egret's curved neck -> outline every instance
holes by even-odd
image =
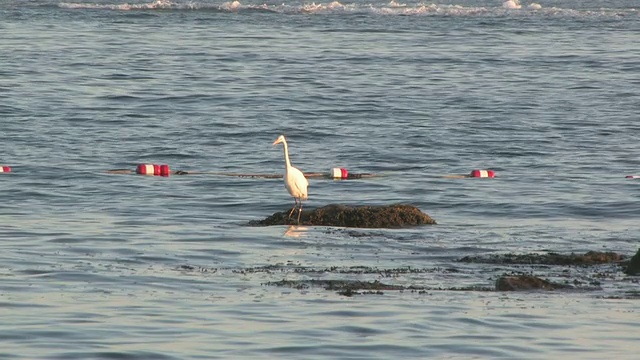
[[[288,152],[288,146],[286,140],[284,140],[283,143],[286,167],[287,172],[291,166],[291,165]]]

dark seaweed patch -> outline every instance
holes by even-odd
[[[551,265],[561,265],[588,266],[600,264],[615,263],[619,263],[626,259],[624,255],[619,254],[612,252],[600,252],[590,251],[584,254],[575,254],[573,253],[566,255],[551,252],[546,254],[515,254],[511,253],[486,256],[466,256],[458,260],[459,262],[472,263],[499,264]]]
[[[431,291],[493,291],[493,288],[479,287],[455,287],[449,288],[435,287],[426,287],[414,285],[407,286],[387,284],[377,280],[371,281],[345,280],[313,280],[284,280],[264,283],[263,285],[294,288],[294,289],[303,290],[313,287],[319,287],[331,291],[335,291],[341,295],[347,296],[372,294],[379,295],[383,295],[385,291],[397,291],[404,292],[406,291],[414,293],[425,294]]]

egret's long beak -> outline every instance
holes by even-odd
[[[272,145],[274,146],[280,143],[281,142],[280,139],[278,139],[274,141]]]

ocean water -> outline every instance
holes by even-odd
[[[11,165],[13,172],[0,176],[0,359],[375,359],[408,358],[634,359],[640,350],[638,318],[637,281],[609,268],[516,267],[459,263],[460,257],[507,253],[613,251],[631,256],[640,246],[639,181],[624,177],[640,173],[640,7],[636,1],[549,0],[529,1],[440,0],[423,2],[183,1],[90,1],[10,0],[0,2],[0,165]],[[215,174],[151,177],[105,173],[110,169],[134,169],[138,163],[169,164],[173,170],[225,173],[280,174],[284,171],[283,148],[270,145],[282,132],[287,135],[293,164],[306,172],[323,172],[335,167],[381,176],[349,181],[310,179],[308,208],[335,203],[356,205],[406,203],[415,205],[437,220],[439,225],[399,230],[375,230],[310,227],[251,227],[246,224],[294,205],[280,179],[244,178]],[[487,291],[499,275],[521,270],[558,281],[591,282],[602,273],[595,288],[572,291],[505,293]],[[269,282],[312,279],[374,281],[428,289],[345,296],[317,286],[303,289],[272,286]],[[469,173],[473,169],[494,169],[495,179],[457,179],[444,176]]]

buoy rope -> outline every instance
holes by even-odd
[[[263,178],[272,179],[283,178],[283,174],[266,174],[244,173],[231,173],[223,172],[201,171],[192,171],[178,170],[171,172],[171,175],[210,175],[225,176],[247,178]],[[349,173],[345,179],[357,179],[377,177],[384,176],[379,174],[365,173],[355,174],[357,173]],[[329,174],[318,172],[310,172],[303,174],[308,178],[321,178],[334,179]],[[105,171],[110,174],[133,174],[137,172],[129,169],[112,169]]]
[[[283,174],[259,174],[243,173],[186,171],[182,170],[172,171],[171,172],[168,165],[148,164],[139,164],[136,170],[126,169],[115,169],[105,170],[109,174],[134,174],[166,177],[172,175],[211,175],[226,176],[246,178],[263,178],[272,179],[283,178]],[[342,179],[346,180],[351,179],[359,179],[389,176],[389,173],[376,174],[370,173],[349,173],[345,168],[333,168],[329,173],[321,172],[310,172],[303,174],[308,178]],[[468,174],[447,175],[441,176],[426,176],[432,177],[452,179],[475,178],[494,178],[496,174],[493,170],[473,170]],[[13,171],[10,166],[0,166],[0,173],[9,173]],[[628,175],[624,178],[631,179],[640,179],[640,175]]]

